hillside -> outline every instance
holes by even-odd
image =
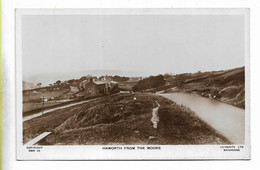
[[[186,74],[178,75],[171,77],[167,76],[167,81],[171,83],[172,85],[170,89],[165,90],[165,92],[179,91],[184,92],[191,93],[195,93],[205,97],[213,98],[219,101],[236,106],[241,108],[245,108],[245,68],[243,67],[229,70],[209,72],[190,74]]]
[[[136,101],[133,100],[133,95],[129,94],[118,94],[101,98],[88,103],[63,110],[58,110],[46,115],[23,122],[24,143],[46,131],[52,132],[52,134],[46,138],[47,144],[52,145],[81,145],[85,144],[89,145],[126,144],[229,144],[229,141],[197,117],[195,113],[184,107],[177,105],[171,101],[157,95],[149,93],[135,93]],[[151,121],[153,108],[157,107],[156,100],[160,105],[158,112],[159,122],[156,130]]]

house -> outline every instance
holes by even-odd
[[[85,84],[84,90],[85,96],[95,96],[101,94],[103,94],[108,91],[108,88],[107,83],[100,81],[94,81],[92,80],[94,79],[90,78],[89,82]]]

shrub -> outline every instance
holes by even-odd
[[[165,83],[165,81],[163,75],[159,75],[157,76],[151,76],[142,80],[139,81],[133,88],[134,91],[146,90],[147,89],[159,87],[164,85]]]

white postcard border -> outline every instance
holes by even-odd
[[[17,127],[16,132],[17,140],[17,160],[145,160],[150,160],[185,159],[251,159],[250,150],[250,76],[249,49],[249,9],[16,9],[16,60],[16,123]],[[39,152],[29,152],[30,148],[22,143],[22,80],[22,43],[21,24],[23,15],[123,15],[121,14],[128,15],[245,15],[245,72],[246,76],[245,83],[245,97],[246,101],[245,112],[245,145],[124,145],[108,146],[111,147],[122,147],[122,149],[117,149],[113,150],[109,149],[103,149],[108,145],[94,145],[66,146],[39,146]],[[233,146],[237,148],[241,147],[239,152],[224,151],[225,146]],[[137,149],[133,150],[125,149],[125,147],[134,147]],[[158,147],[161,149],[147,149],[147,147]],[[138,150],[137,147],[145,147],[145,150]]]

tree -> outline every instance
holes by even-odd
[[[61,81],[59,80],[55,82],[57,83],[56,84],[60,85],[61,83]]]
[[[144,90],[158,87],[162,86],[166,83],[165,82],[163,75],[160,75],[156,76],[151,76],[142,80],[139,81],[133,88],[134,91]]]
[[[39,89],[41,87],[42,83],[39,83],[37,85]]]
[[[75,82],[75,79],[72,79],[67,82],[70,84],[71,84]]]
[[[83,81],[88,79],[84,76],[80,78],[80,81]]]
[[[112,80],[115,81],[120,82],[124,82],[130,79],[129,77],[121,77],[117,75],[116,75],[112,77]]]

